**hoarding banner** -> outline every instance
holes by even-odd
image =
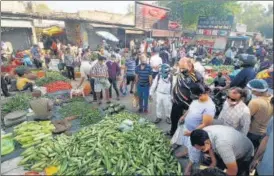
[[[161,8],[147,4],[136,2],[135,5],[136,5],[135,9],[135,17],[136,15],[135,25],[137,28],[150,30],[151,29],[155,28],[160,29],[168,29],[168,10],[163,8]]]

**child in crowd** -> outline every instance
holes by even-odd
[[[24,74],[20,73],[17,73],[18,77],[17,79],[16,86],[19,91],[24,91],[29,89],[32,93],[33,90],[33,82],[30,80],[24,77]]]

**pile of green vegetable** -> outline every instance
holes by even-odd
[[[53,124],[51,124],[51,121],[43,121],[39,122],[33,121],[28,121],[30,122],[25,122],[19,125],[14,128],[14,132],[16,136],[14,139],[18,141],[22,146],[22,148],[26,148],[31,146],[37,144],[41,143],[44,139],[48,139],[52,137],[52,130],[56,129],[55,128]]]
[[[180,164],[177,161],[171,154],[170,142],[155,125],[147,122],[141,124],[139,115],[122,112],[122,113],[111,116],[94,125],[87,127],[70,137],[64,135],[58,136],[53,140],[44,143],[28,149],[22,153],[23,159],[20,163],[22,165],[28,170],[41,171],[46,167],[50,166],[54,166],[58,167],[58,171],[57,175],[182,175]],[[119,129],[119,125],[126,119],[132,120],[134,128],[132,131],[126,132],[121,132]]]
[[[206,79],[205,78],[205,82],[207,85],[211,85],[214,81],[214,78],[210,77]]]
[[[47,73],[46,71],[46,76],[41,78],[36,81],[36,85],[41,86],[43,86],[50,83],[58,81],[62,81],[69,82],[69,79],[65,77],[58,72],[54,71],[48,71]]]
[[[112,114],[118,113],[124,110],[125,108],[125,106],[123,105],[121,105],[117,103],[118,104],[111,104],[107,106],[107,107],[103,109],[104,112],[109,115],[114,115]]]
[[[102,116],[98,108],[94,108],[89,104],[84,101],[79,101],[75,100],[75,101],[70,102],[61,107],[62,108],[58,111],[62,118],[68,117],[71,116],[78,116],[80,119],[82,127],[83,126],[85,126],[96,123],[102,119]]]
[[[29,103],[32,98],[33,97],[29,94],[25,93],[19,93],[21,94],[17,94],[9,99],[8,102],[2,105],[1,111],[3,115],[7,114],[14,111],[21,110],[27,110],[29,107]]]
[[[222,65],[218,66],[212,65],[210,66],[212,67],[214,72],[226,72],[230,73],[234,70],[234,66],[230,65]]]

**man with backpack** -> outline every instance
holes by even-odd
[[[156,115],[157,115],[156,119],[154,123],[158,123],[161,122],[162,118],[162,116],[165,116],[167,118],[166,121],[169,125],[171,123],[170,116],[171,109],[172,105],[171,99],[172,99],[171,95],[172,91],[172,87],[173,77],[170,73],[171,69],[169,65],[167,64],[162,64],[160,67],[160,71],[158,75],[156,76],[155,81],[154,80],[150,89],[150,99],[152,99],[152,95],[156,92]]]

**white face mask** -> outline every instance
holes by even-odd
[[[227,102],[230,106],[234,106],[238,104],[238,102],[232,102],[228,100],[226,100]]]

